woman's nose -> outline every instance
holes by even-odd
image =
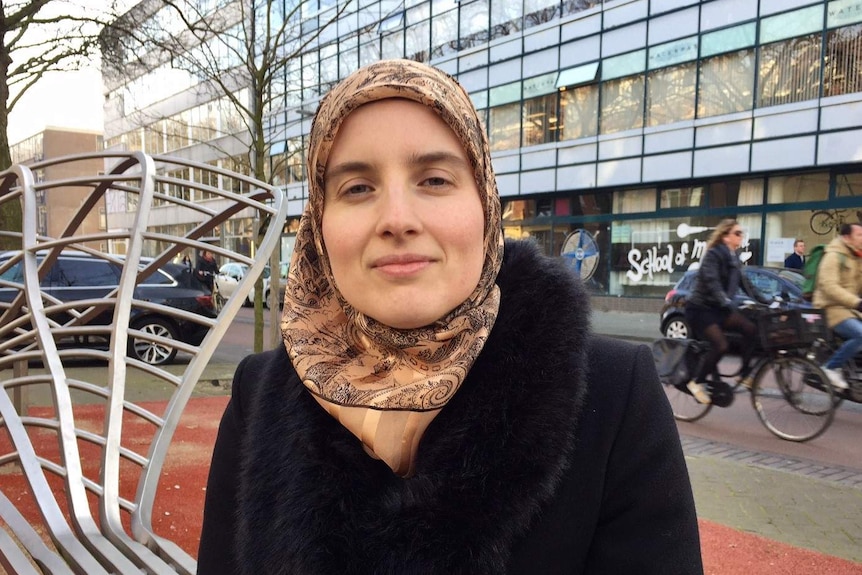
[[[422,227],[417,198],[407,186],[399,185],[395,186],[388,186],[380,197],[377,230],[379,234],[398,236],[419,232]]]

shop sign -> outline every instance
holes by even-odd
[[[645,249],[633,248],[629,251],[627,257],[630,268],[626,273],[629,280],[634,283],[638,283],[646,276],[652,279],[654,274],[665,272],[672,273],[678,268],[687,268],[692,262],[699,261],[705,252],[707,243],[706,241],[694,239],[694,240],[677,244],[667,243],[662,246],[656,245]]]

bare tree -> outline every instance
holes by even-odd
[[[10,143],[8,137],[9,116],[30,88],[37,84],[47,73],[82,69],[98,52],[98,37],[100,29],[114,15],[114,3],[110,1],[103,2],[99,12],[94,14],[83,5],[71,0],[5,0],[0,3],[0,105],[0,170],[6,170],[11,164]],[[8,202],[0,204],[0,230],[21,230],[21,214],[18,208]],[[13,247],[6,244],[4,238],[0,238],[0,247]]]
[[[301,86],[302,67],[298,64],[310,46],[317,50],[317,40],[350,4],[345,2],[321,13],[314,9],[314,32],[299,29],[311,5],[308,0],[289,2],[278,0],[145,0],[103,30],[103,75],[111,82],[117,83],[135,78],[160,65],[184,71],[198,80],[192,89],[205,99],[222,102],[232,107],[241,126],[231,136],[234,147],[238,142],[244,150],[240,168],[246,169],[256,178],[270,183],[283,166],[270,164],[270,144],[278,137],[267,129],[267,121],[273,112],[284,109],[288,86]],[[271,259],[270,293],[274,296],[271,311],[272,342],[278,341],[278,306],[274,300],[279,292],[279,257],[276,252]],[[254,351],[263,350],[263,282],[259,278],[255,286],[255,322]],[[217,148],[225,146],[225,139],[202,139],[203,143]],[[276,162],[290,161],[288,154],[279,154]],[[150,116],[146,122],[169,120]],[[256,240],[264,229],[258,229],[252,237]],[[259,219],[258,225],[263,227],[267,223]]]

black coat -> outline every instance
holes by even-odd
[[[739,287],[742,280],[741,263],[737,255],[730,250],[727,245],[720,243],[708,250],[702,259],[697,274],[694,287],[687,301],[686,306],[716,308],[731,307],[733,303],[732,299]]]
[[[204,574],[409,574],[702,573],[700,547],[693,498],[677,431],[648,348],[588,335],[588,296],[564,265],[541,255],[531,243],[507,243],[503,268],[498,278],[502,296],[499,317],[485,346],[459,391],[431,424],[420,443],[414,476],[404,480],[365,453],[357,439],[320,408],[301,384],[283,348],[246,358],[236,370],[233,393],[221,424],[208,484],[198,572]]]
[[[802,256],[794,252],[787,257],[784,262],[784,267],[787,268],[802,270],[804,269],[804,262]]]

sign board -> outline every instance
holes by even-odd
[[[773,238],[767,240],[766,251],[766,255],[765,259],[767,263],[783,263],[786,256],[793,252],[793,245],[796,238]]]

